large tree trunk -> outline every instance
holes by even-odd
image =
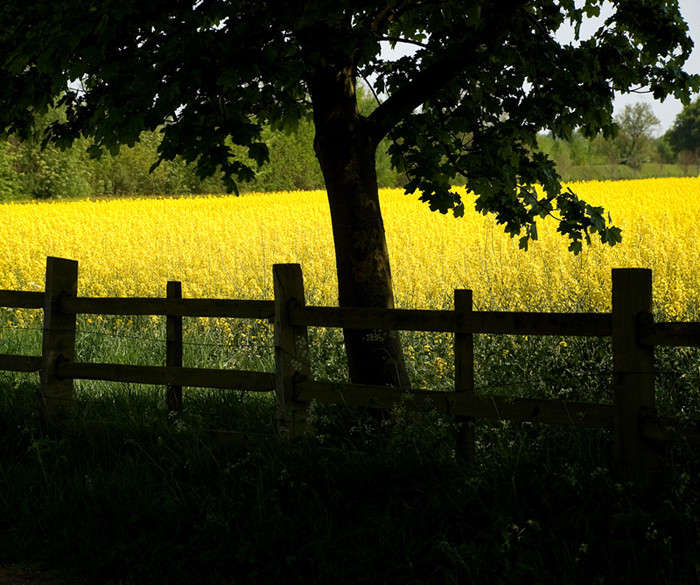
[[[352,67],[330,68],[316,74],[311,87],[316,131],[314,147],[324,176],[330,206],[339,290],[339,303],[341,307],[393,308],[394,304],[390,266],[383,222],[379,202],[375,162],[377,141],[367,120],[359,115],[356,102],[354,78]],[[377,384],[408,387],[409,383],[398,333],[381,331],[344,330],[345,343],[351,381],[356,383]]]

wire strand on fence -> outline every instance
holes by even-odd
[[[84,331],[77,330],[75,336],[97,336],[115,339],[120,339],[129,340],[152,343],[160,343],[165,344],[168,338],[164,338],[145,336],[136,336],[124,335],[113,333]],[[184,341],[181,342],[183,346],[202,347],[209,347],[230,348],[231,345],[224,343]],[[237,342],[234,347],[259,347],[272,348],[273,344],[255,343],[243,343]]]

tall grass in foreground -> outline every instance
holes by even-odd
[[[245,448],[218,444],[197,431],[223,412],[230,414],[241,407],[236,399],[218,403],[211,393],[189,395],[187,416],[173,422],[162,410],[157,393],[117,392],[111,395],[111,425],[94,427],[78,420],[72,430],[54,436],[38,435],[34,426],[36,384],[0,377],[0,563],[33,563],[56,570],[70,583],[154,584],[361,583],[697,583],[700,564],[700,460],[681,444],[668,451],[668,481],[655,493],[611,477],[607,470],[608,437],[606,432],[522,424],[481,422],[477,426],[479,464],[470,467],[454,456],[454,429],[450,420],[429,412],[416,416],[400,405],[394,409],[390,426],[360,412],[315,406],[313,413],[320,437],[288,445],[273,439]],[[196,412],[198,425],[186,424]]]
[[[663,455],[668,472],[664,485],[656,492],[619,480],[608,473],[610,438],[608,431],[477,420],[477,465],[468,465],[455,454],[455,426],[451,419],[432,412],[413,413],[400,401],[385,424],[361,411],[315,404],[311,407],[317,437],[290,445],[271,438],[248,448],[219,444],[200,432],[208,427],[267,433],[275,427],[273,397],[243,393],[186,389],[184,412],[175,418],[167,413],[163,388],[79,382],[71,431],[47,436],[36,432],[36,377],[0,375],[0,562],[30,562],[62,571],[68,582],[139,584],[186,583],[254,584],[263,582],[300,583],[686,583],[700,583],[700,457],[683,443],[667,448]],[[611,349],[601,340],[477,335],[475,353],[478,392],[604,402],[610,400]],[[120,335],[110,339],[108,320],[78,342],[82,357],[141,363],[163,358],[152,342],[163,328],[146,318],[137,331],[120,324]],[[698,351],[658,352],[660,406],[667,411],[697,417]],[[406,334],[404,340],[413,376],[427,387],[443,387],[449,380],[449,339],[431,334]],[[237,367],[216,328],[206,327],[189,339],[194,360]],[[343,376],[339,334],[321,330],[312,339],[318,376]],[[250,337],[264,334],[244,326]],[[263,351],[260,366],[269,366]],[[94,427],[94,419],[110,423]]]

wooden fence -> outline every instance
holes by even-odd
[[[700,346],[700,323],[655,323],[652,313],[651,271],[646,269],[615,269],[612,273],[612,313],[543,313],[472,311],[472,291],[455,290],[454,310],[368,309],[306,306],[300,265],[274,265],[274,301],[182,298],[180,283],[169,282],[165,298],[93,298],[77,296],[78,263],[50,256],[47,261],[45,292],[0,291],[0,307],[44,309],[42,356],[0,355],[0,370],[41,372],[41,418],[49,424],[69,415],[75,378],[166,385],[168,406],[175,411],[182,406],[182,386],[206,387],[277,393],[279,431],[293,438],[309,431],[306,424],[308,403],[314,401],[388,410],[408,393],[412,407],[435,410],[455,417],[462,424],[461,447],[467,457],[474,457],[473,418],[484,418],[604,428],[613,430],[613,462],[624,473],[652,477],[660,467],[655,443],[672,437],[656,414],[654,380],[654,346]],[[474,392],[473,334],[499,334],[612,337],[613,362],[613,404],[603,404],[479,395]],[[454,333],[455,389],[451,391],[402,389],[312,380],[307,331],[309,327],[320,327],[447,332]],[[274,321],[275,372],[191,368],[182,366],[182,317],[259,318]],[[166,366],[152,366],[75,362],[76,314],[121,315],[165,315],[167,323]]]

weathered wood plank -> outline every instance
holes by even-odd
[[[473,335],[469,333],[454,333],[454,342],[455,391],[474,392],[474,350]],[[475,462],[476,458],[475,425],[474,417],[456,416],[455,421],[458,427],[456,446],[456,452],[462,456],[468,461]],[[471,290],[454,290],[454,308],[456,315],[464,315],[472,311],[473,298]]]
[[[335,307],[299,306],[290,310],[290,318],[293,325],[308,326],[354,328],[368,328],[390,330],[404,330],[482,334],[551,335],[574,336],[610,336],[612,332],[612,319],[609,313],[545,313],[476,311],[458,316],[452,311],[425,310],[345,308]]]
[[[159,385],[166,385],[170,384],[184,386],[242,390],[254,392],[274,392],[275,382],[273,373],[239,370],[223,370],[215,369],[133,365],[101,363],[81,363],[69,362],[58,364],[58,375],[63,378],[86,379]]]
[[[434,410],[443,414],[480,418],[567,425],[596,428],[611,428],[613,424],[613,405],[493,396],[477,396],[470,392],[438,391],[403,389],[305,380],[296,385],[297,399],[301,401],[313,401],[368,408],[390,409],[397,401],[421,410]],[[407,395],[411,399],[406,401]]]
[[[236,318],[266,319],[272,322],[274,314],[274,301],[256,300],[212,299],[175,299],[148,297],[80,297],[63,300],[61,306],[63,310],[78,313],[120,315],[166,315],[188,317],[213,317]]]
[[[180,316],[168,315],[166,318],[166,366],[171,367],[183,367],[183,318]],[[182,410],[183,398],[181,385],[169,384],[166,388],[166,399],[170,412],[178,412]],[[168,281],[166,288],[167,299],[182,299],[182,290],[181,283],[176,281]]]
[[[73,393],[73,383],[71,379],[61,378],[57,373],[57,365],[63,361],[73,361],[75,353],[76,321],[75,313],[61,310],[61,301],[65,298],[74,298],[77,294],[78,262],[54,257],[47,257],[46,269],[44,305],[44,321],[42,345],[42,356],[40,398],[41,417],[44,424],[52,426],[70,413]]]
[[[44,306],[45,292],[29,291],[0,290],[0,307],[17,308],[40,309]]]
[[[643,411],[655,411],[654,366],[654,347],[639,343],[637,333],[638,323],[643,322],[643,317],[652,312],[652,274],[650,269],[612,269],[612,289],[613,327],[612,339],[613,359],[614,430],[613,459],[618,471],[632,479],[640,479],[651,482],[658,471],[660,463],[656,451],[643,439],[640,427],[640,417]]]
[[[0,371],[30,372],[39,371],[41,367],[42,360],[41,356],[29,356],[9,354],[0,354]]]
[[[300,264],[276,264],[273,269],[275,305],[274,340],[276,369],[275,378],[279,431],[290,438],[298,437],[308,432],[308,410],[305,404],[296,400],[294,383],[299,377],[306,378],[311,376],[310,356],[306,326],[292,325],[290,319],[290,313],[293,307],[305,305],[303,277]]]
[[[673,346],[681,346],[700,347],[700,323],[688,322],[664,322],[654,323],[649,320],[638,324],[638,342],[644,345]]]
[[[650,418],[642,417],[640,424],[641,432],[644,438],[658,442],[667,442],[678,441],[687,443],[691,445],[700,445],[700,420],[679,421],[676,417],[652,417]]]

